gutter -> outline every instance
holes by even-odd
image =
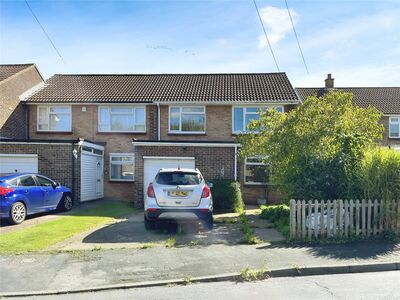
[[[236,148],[241,145],[233,143],[229,143],[205,142],[198,142],[194,141],[188,142],[184,142],[162,141],[139,141],[133,140],[132,143],[135,146],[174,146],[178,147],[183,146],[204,147],[232,147]]]

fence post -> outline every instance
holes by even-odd
[[[362,215],[362,235],[365,236],[366,234],[366,203],[365,199],[362,199],[361,205]]]
[[[319,232],[319,226],[321,214],[317,213],[319,212],[319,204],[318,200],[315,200],[314,205],[314,214],[315,218],[314,227],[314,234],[315,238],[318,238]]]
[[[300,239],[301,237],[301,201],[299,200],[297,200],[296,210],[297,212],[297,223],[296,227],[297,231],[297,238]]]
[[[301,231],[303,241],[304,240],[306,236],[306,204],[305,200],[302,200],[301,208],[302,216],[302,226]]]
[[[339,200],[338,218],[338,226],[339,228],[338,235],[341,236],[343,235],[343,204],[343,200]]]
[[[397,222],[397,233],[400,234],[400,201],[398,198],[397,200],[397,212],[396,216]]]
[[[354,225],[354,200],[350,200],[350,217],[349,221],[350,225],[350,235],[354,235],[355,234]]]
[[[371,234],[371,218],[372,206],[372,202],[369,198],[368,203],[367,220],[367,236],[370,236]]]
[[[337,200],[333,200],[333,236],[336,236],[337,234],[337,211],[338,209],[337,204]]]
[[[356,235],[359,236],[360,234],[360,226],[361,228],[360,221],[360,202],[357,198],[356,203],[356,225],[355,223],[356,229]]]
[[[312,217],[311,219],[312,215],[312,202],[310,199],[308,202],[308,221],[309,219],[308,228],[308,239],[311,240],[312,236],[312,228],[311,223]],[[315,214],[314,216],[314,223],[315,221]]]
[[[344,233],[345,237],[348,237],[349,229],[349,201],[347,200],[345,200],[344,205]]]
[[[379,220],[378,215],[378,203],[377,199],[375,199],[373,205],[373,220],[372,218],[373,226],[373,235],[377,235],[378,233],[378,224]]]
[[[291,199],[290,202],[290,238],[293,239],[295,238],[296,234],[296,210],[295,212],[296,207],[296,203],[294,199]]]
[[[331,227],[332,227],[331,212],[332,214],[331,209],[331,202],[329,199],[327,202],[327,236],[329,239],[332,235],[332,232]]]
[[[323,238],[325,235],[325,207],[325,203],[322,199],[320,209],[321,213],[320,218],[320,234]]]

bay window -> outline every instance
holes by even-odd
[[[134,181],[134,155],[132,154],[114,153],[110,153],[110,181]]]
[[[233,117],[232,132],[237,134],[238,133],[248,132],[248,126],[251,121],[260,119],[260,112],[264,111],[271,108],[275,109],[279,112],[284,112],[283,106],[238,106],[233,108]]]
[[[38,106],[37,111],[37,130],[40,131],[70,132],[72,130],[72,126],[71,107],[69,106]]]
[[[205,107],[169,107],[169,133],[205,133]]]
[[[400,138],[400,116],[398,117],[390,117],[389,120],[389,137],[392,138]]]
[[[260,185],[269,184],[270,182],[270,169],[269,165],[265,163],[261,157],[248,157],[245,159],[244,170],[244,183],[247,184]]]
[[[145,107],[141,107],[111,106],[100,106],[98,115],[99,115],[98,119],[99,123],[98,130],[101,132],[146,132],[146,118]]]

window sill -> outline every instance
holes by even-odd
[[[146,131],[142,132],[144,131],[136,132],[132,132],[116,131],[98,131],[97,134],[107,134],[105,135],[110,134],[137,134],[144,135],[148,133]]]
[[[66,134],[71,134],[74,132],[70,131],[38,131],[37,129],[36,133],[39,134],[47,134],[51,133]]]
[[[136,181],[134,180],[116,180],[110,179],[109,182],[114,183],[131,183]]]
[[[390,137],[389,135],[388,139],[393,140],[400,139],[400,135],[399,137]]]
[[[205,132],[168,132],[168,135],[173,135],[171,136],[176,135],[207,135],[207,133]]]

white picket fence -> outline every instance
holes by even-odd
[[[400,233],[400,200],[395,200],[388,204],[382,202],[377,200],[350,200],[316,201],[294,200],[290,200],[290,235],[292,240],[310,240],[314,238],[324,238],[358,236],[363,236],[367,237],[380,234],[390,229]]]

